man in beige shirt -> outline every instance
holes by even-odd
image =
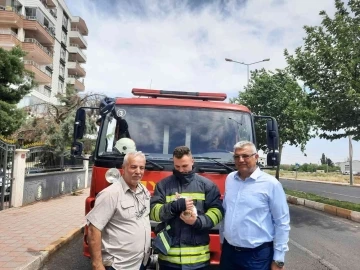
[[[144,269],[150,255],[151,233],[151,229],[149,217],[150,205],[150,193],[140,182],[143,176],[146,162],[145,155],[140,152],[130,152],[124,157],[123,168],[123,175],[119,182],[114,183],[99,193],[96,199],[94,208],[88,214],[86,217],[88,225],[88,241],[92,263],[93,270],[120,270],[124,269],[129,270],[135,270]]]

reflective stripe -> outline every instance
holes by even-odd
[[[222,219],[223,218],[222,214],[220,210],[216,208],[209,208],[207,212],[204,214],[206,215],[213,221],[214,225],[214,226],[219,223]]]
[[[160,232],[159,235],[161,239],[163,244],[164,244],[166,250],[169,250],[170,248],[169,244],[166,238],[167,237],[165,237],[163,232]]]
[[[160,222],[161,221],[160,218],[160,213],[161,207],[164,205],[162,204],[156,204],[152,209],[150,213],[150,219],[152,219],[152,220]]]
[[[192,198],[190,199],[197,200],[205,200],[205,194],[203,193],[181,193],[181,197]],[[166,196],[166,202],[170,202],[175,200],[176,199],[176,195],[169,195],[171,196]]]
[[[173,247],[168,251],[168,255],[174,256],[179,255],[190,255],[194,256],[198,255],[202,255],[208,252],[209,252],[209,245],[204,245],[206,246],[200,246],[182,247]]]
[[[210,259],[210,253],[206,253],[208,254],[193,256],[166,256],[161,254],[157,255],[159,256],[159,259],[170,262],[176,264],[195,264],[207,261],[211,260]]]

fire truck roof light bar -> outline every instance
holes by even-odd
[[[137,88],[133,88],[132,90],[132,94],[136,96],[144,96],[156,98],[159,97],[173,98],[186,99],[205,100],[220,101],[224,101],[227,97],[228,96],[224,93],[219,93],[197,92],[191,92],[179,91],[161,90],[141,89]]]

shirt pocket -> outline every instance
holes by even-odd
[[[121,208],[121,214],[124,218],[129,219],[127,218],[132,218],[136,216],[136,211],[135,204],[134,200],[123,200],[120,202]]]

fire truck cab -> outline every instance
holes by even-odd
[[[143,152],[146,156],[146,170],[142,182],[152,194],[156,183],[172,173],[173,168],[172,153],[175,147],[185,145],[191,149],[195,162],[195,168],[196,172],[208,178],[218,186],[222,195],[224,194],[224,185],[227,174],[235,170],[233,158],[233,147],[237,141],[246,140],[256,143],[255,128],[255,120],[261,118],[266,120],[268,154],[267,161],[267,166],[276,166],[278,158],[278,130],[276,120],[268,116],[254,116],[247,107],[224,102],[227,94],[219,93],[185,92],[142,89],[133,88],[132,93],[135,97],[125,98],[105,98],[98,108],[83,107],[78,109],[74,126],[74,140],[72,150],[74,156],[81,157],[83,145],[81,141],[85,133],[86,121],[86,109],[98,109],[101,119],[97,136],[96,147],[92,157],[94,164],[92,170],[92,177],[90,194],[85,203],[85,210],[86,214],[93,208],[96,196],[100,191],[110,185],[111,179],[106,173],[109,169],[115,168],[121,171],[122,162],[124,156],[114,147],[121,138],[131,138],[136,144],[136,149]],[[210,232],[210,238],[211,264],[219,264],[221,252],[218,227],[214,227]],[[85,228],[84,241],[84,255],[89,256],[87,241],[87,232]],[[157,222],[152,222],[152,227],[156,226]]]

